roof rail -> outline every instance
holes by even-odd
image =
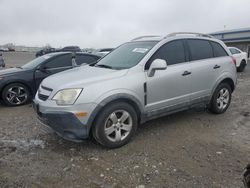
[[[197,36],[202,37],[214,38],[214,37],[208,34],[199,33],[193,32],[174,32],[176,33],[172,33],[165,36],[164,38],[171,37],[178,35],[186,35],[184,34],[189,35],[193,35]]]
[[[147,36],[142,36],[132,39],[132,41],[141,39],[146,38],[159,37],[161,36],[153,35],[149,35]]]

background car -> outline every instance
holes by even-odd
[[[56,51],[63,52],[79,52],[83,51],[79,48],[81,47],[75,46],[67,46],[63,48]]]
[[[4,47],[0,47],[0,52],[8,52],[9,50],[9,49]]]
[[[68,52],[59,52],[55,53],[47,54],[46,55],[39,57],[20,67],[13,68],[2,70],[0,72],[0,94],[1,98],[6,105],[12,106],[16,106],[24,104],[30,101],[35,94],[42,80],[47,77],[53,74],[69,69],[73,68],[72,63],[72,53]],[[84,53],[74,53],[75,58],[74,62],[80,65],[84,63],[89,64],[96,61],[101,57],[96,55]]]
[[[41,50],[36,53],[36,57],[37,57],[50,53],[56,52],[56,49],[54,48],[45,48]]]
[[[1,52],[0,55],[0,67],[5,67],[5,63],[4,58]]]
[[[239,49],[235,47],[228,47],[233,56],[236,60],[237,71],[242,72],[243,72],[247,64],[247,53],[245,52],[243,52]]]
[[[104,56],[112,51],[114,48],[101,48],[103,49],[98,49],[93,51],[92,53],[97,55]]]

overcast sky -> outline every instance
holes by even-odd
[[[250,27],[250,0],[0,0],[0,44],[11,43],[18,45],[43,46],[48,43],[55,47],[61,47],[67,45],[79,45],[81,48],[90,47],[98,48],[103,47],[114,47],[135,37],[142,35],[165,35],[171,32],[182,31],[189,31],[202,32],[206,33],[223,30],[225,25],[227,29],[233,29]]]

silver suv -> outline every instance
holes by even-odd
[[[58,134],[67,140],[80,141],[87,138],[91,135],[101,144],[107,147],[112,148],[119,147],[127,143],[135,133],[139,123],[143,123],[149,120],[201,105],[208,108],[212,112],[218,114],[224,113],[230,105],[231,95],[235,88],[236,82],[236,69],[235,62],[224,43],[208,35],[195,33],[174,33],[164,37],[154,36],[146,36],[137,38],[118,47],[109,54],[94,64],[83,66],[48,77],[41,84],[34,101],[34,106],[39,118],[42,122],[50,127]]]

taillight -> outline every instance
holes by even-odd
[[[236,67],[236,59],[232,56],[231,55],[232,60]]]

